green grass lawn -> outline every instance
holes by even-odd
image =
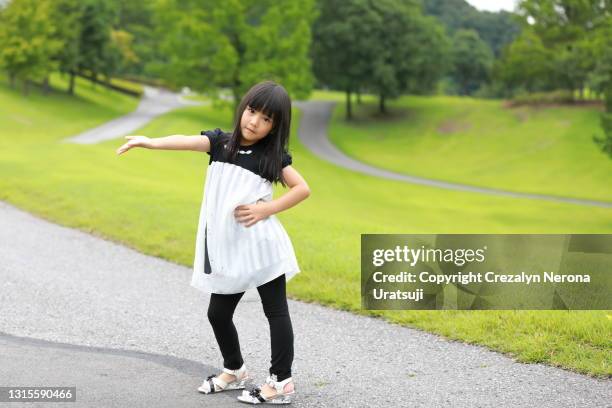
[[[360,311],[360,233],[612,233],[612,211],[607,209],[524,199],[503,198],[407,184],[358,174],[319,160],[301,145],[294,132],[291,141],[294,166],[308,181],[312,194],[308,200],[278,215],[292,239],[302,271],[287,286],[293,298],[380,317],[460,340],[484,345],[513,355],[521,361],[547,363],[594,375],[608,376],[612,373],[611,362],[612,315],[607,311]],[[0,80],[0,146],[0,198],[55,222],[78,228],[132,247],[146,253],[191,266],[194,254],[194,240],[209,155],[196,152],[133,150],[121,156],[115,154],[123,139],[92,145],[58,143],[62,139],[134,109],[137,101],[126,96],[85,85],[77,87],[77,98],[54,94],[45,97],[34,93],[27,100]],[[199,134],[200,129],[229,128],[230,110],[218,111],[209,106],[183,108],[161,117],[134,133],[156,137],[172,134]],[[292,129],[296,129],[300,114],[296,111]],[[286,191],[278,186],[276,196]]]
[[[523,192],[592,199],[612,202],[612,160],[599,151],[591,137],[602,132],[599,126],[600,110],[592,107],[532,107],[504,108],[502,101],[444,96],[427,97],[407,96],[389,103],[389,116],[381,117],[378,113],[377,100],[368,95],[363,96],[363,104],[354,104],[355,119],[347,122],[345,118],[345,103],[343,94],[320,91],[316,96],[338,101],[328,136],[346,154],[373,165],[402,173],[465,184]]]

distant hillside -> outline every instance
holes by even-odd
[[[423,0],[424,13],[437,17],[447,28],[448,33],[451,35],[458,29],[473,29],[478,32],[480,37],[490,46],[496,56],[498,56],[503,46],[511,42],[520,31],[520,26],[512,20],[513,13],[504,11],[498,12],[479,11],[464,0]]]

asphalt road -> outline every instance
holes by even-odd
[[[188,100],[183,98],[181,94],[175,93],[164,89],[144,86],[144,90],[143,95],[136,110],[135,111],[105,123],[97,127],[67,138],[63,142],[83,144],[93,144],[131,134],[157,117],[176,109],[187,106],[205,104],[201,102]]]
[[[222,366],[221,356],[206,316],[208,297],[190,286],[191,268],[142,254],[124,246],[80,231],[57,225],[0,202],[0,347],[0,386],[73,386],[77,388],[77,402],[55,403],[51,406],[88,407],[151,407],[188,406],[211,407],[244,406],[235,399],[239,391],[209,395],[199,394],[196,390],[206,375],[218,372]],[[438,336],[371,318],[290,299],[289,304],[295,335],[295,354],[293,376],[298,394],[294,407],[496,407],[609,407],[612,400],[612,383],[540,364],[526,365],[484,348],[445,340]],[[245,361],[259,384],[266,378],[270,356],[269,329],[256,290],[250,290],[238,306],[235,317]],[[0,403],[0,406],[42,406],[38,403]]]

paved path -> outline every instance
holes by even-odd
[[[181,107],[193,105],[202,105],[202,102],[186,100],[180,94],[148,86],[144,86],[144,93],[137,109],[133,112],[103,124],[102,125],[66,139],[63,141],[82,144],[93,144],[127,135],[142,127],[158,116]]]
[[[576,204],[612,208],[612,202],[553,196],[538,194],[513,192],[497,189],[473,186],[430,179],[398,173],[371,166],[351,158],[343,153],[328,140],[327,130],[335,102],[323,101],[299,101],[294,104],[303,111],[303,115],[298,132],[298,136],[303,144],[319,157],[345,168],[371,175],[411,183],[437,187],[447,189],[521,198],[548,200]],[[180,94],[161,89],[144,86],[144,95],[136,111],[113,120],[77,135],[64,139],[65,142],[85,144],[94,144],[102,141],[114,139],[127,135],[144,126],[156,117],[175,109],[190,105],[202,105],[202,102],[185,100]]]
[[[235,398],[239,391],[206,396],[195,391],[205,376],[220,369],[222,360],[206,316],[208,297],[189,286],[192,269],[136,252],[124,246],[48,222],[0,201],[0,382],[0,386],[77,386],[77,402],[64,404],[68,407],[110,407],[213,407],[242,406]],[[535,407],[609,407],[612,400],[612,381],[595,379],[544,365],[525,365],[483,348],[445,340],[437,336],[370,318],[311,304],[289,300],[295,336],[295,355],[293,374],[299,394],[294,407]],[[245,361],[260,383],[266,377],[269,359],[269,330],[256,290],[247,293],[237,308],[235,317]]]
[[[328,140],[327,130],[335,102],[323,101],[307,101],[305,102],[296,102],[296,106],[301,109],[303,113],[298,131],[298,136],[303,144],[317,156],[334,164],[351,170],[379,177],[411,183],[448,189],[519,198],[524,198],[562,202],[584,205],[612,208],[612,202],[606,202],[594,200],[554,196],[538,194],[514,192],[491,188],[480,187],[431,179],[393,172],[363,163],[348,156],[342,152]]]

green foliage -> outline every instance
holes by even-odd
[[[369,91],[380,96],[380,110],[384,112],[384,102],[386,98],[394,98],[406,92],[426,93],[434,88],[437,81],[448,68],[448,41],[441,26],[432,18],[423,16],[417,3],[409,1],[390,0],[371,2],[360,0],[334,0],[320,2],[320,15],[313,27],[314,42],[313,49],[314,71],[319,81],[324,85],[347,92],[347,116],[350,117],[350,94],[354,92]]]
[[[524,105],[534,105],[557,104],[566,104],[574,101],[574,96],[572,92],[567,90],[555,90],[557,91],[543,92],[521,93],[514,96],[511,103],[515,106]]]
[[[605,93],[607,106],[612,89],[612,3],[608,1],[590,0],[523,0],[519,3],[518,11],[534,37],[538,37],[542,48],[546,49],[550,59],[548,63],[538,61],[541,68],[542,88],[562,88],[572,91],[579,90],[581,95],[587,86],[599,93]],[[607,108],[601,119],[601,125],[604,132],[603,138],[594,136],[594,140],[604,152],[612,157],[612,127],[609,116],[611,110]],[[507,65],[506,69],[516,71],[516,77],[527,81],[530,73],[517,73],[511,57],[505,61]]]
[[[452,35],[459,30],[473,30],[477,32],[479,36],[489,47],[495,56],[499,56],[503,48],[512,41],[520,33],[520,25],[516,22],[512,13],[502,11],[494,13],[486,11],[480,11],[463,0],[423,0],[423,4],[425,13],[434,16],[440,20],[446,28],[448,33]]]
[[[311,90],[313,82],[308,54],[310,46],[310,27],[314,18],[314,0],[301,0],[286,2],[239,0],[220,2],[209,0],[180,1],[176,0],[160,0],[155,4],[153,20],[161,52],[165,59],[148,66],[148,71],[159,75],[169,82],[178,86],[188,86],[201,90],[218,100],[220,87],[230,88],[236,104],[243,93],[255,83],[265,79],[271,79],[282,83],[292,97],[305,98]]]
[[[523,25],[523,33],[513,44],[504,51],[502,59],[496,71],[500,80],[510,88],[524,87],[527,91],[539,91],[557,89],[578,90],[581,94],[585,87],[594,85],[598,88],[601,84],[599,61],[602,46],[610,43],[609,26],[612,12],[610,2],[594,0],[521,0],[516,8]]]
[[[307,99],[314,85],[314,81],[309,53],[311,42],[311,26],[316,14],[312,12],[303,13],[309,10],[314,10],[314,0],[306,1],[271,2],[266,12],[261,19],[261,23],[256,26],[249,26],[250,34],[244,37],[245,48],[244,61],[240,74],[241,92],[246,92],[249,86],[264,78],[278,79],[292,93],[293,97],[300,99]]]
[[[550,74],[554,69],[554,64],[553,60],[554,52],[544,47],[540,38],[531,30],[525,29],[517,39],[504,52],[501,59],[495,66],[496,77],[506,84],[507,88],[512,89],[523,88],[530,92],[538,90],[549,90],[553,88],[550,83]]]
[[[89,72],[95,81],[99,73],[104,74],[108,78],[120,69],[138,60],[131,48],[132,35],[126,31],[113,29],[118,20],[119,0],[16,0],[10,2],[0,13],[0,66],[8,72],[12,83],[17,79],[22,79],[26,85],[28,80],[47,80],[50,73],[56,70],[71,74],[72,79],[69,85],[69,92],[73,93],[74,78],[77,73]]]
[[[593,69],[590,73],[588,83],[591,88],[600,93],[604,93],[612,82],[612,18],[608,18],[592,35],[592,54],[595,58],[595,65]],[[607,111],[612,113],[612,108],[608,106]]]
[[[482,84],[488,82],[493,61],[493,56],[487,44],[482,41],[476,31],[470,30],[459,30],[454,34],[452,52],[453,68],[452,77],[459,87],[459,93],[462,95],[469,95],[476,91]]]
[[[313,59],[313,71],[320,84],[342,90],[347,93],[347,117],[351,116],[351,105],[350,94],[365,88],[372,74],[373,61],[377,58],[379,47],[375,33],[376,28],[382,24],[380,16],[369,6],[368,2],[353,0],[348,1],[340,0],[319,1],[318,17],[313,25],[313,45],[311,54]]]
[[[82,6],[82,21],[79,42],[79,62],[78,66],[79,70],[87,70],[93,73],[95,79],[96,74],[101,73],[105,75],[109,78],[116,70],[118,57],[116,48],[113,48],[111,36],[111,28],[118,20],[118,5],[115,1],[99,0],[87,0],[81,2]]]
[[[594,136],[594,142],[599,145],[602,151],[606,154],[612,159],[612,113],[603,113],[601,117],[601,126],[604,133],[603,137]]]
[[[605,105],[606,109],[604,113],[602,113],[601,120],[601,126],[604,134],[603,137],[594,136],[593,139],[596,144],[599,145],[600,149],[612,159],[612,81],[608,81],[605,96]]]
[[[24,81],[24,90],[27,94],[27,79],[42,79],[58,66],[52,57],[64,44],[54,36],[57,29],[57,22],[53,21],[52,6],[52,0],[13,0],[4,8],[0,12],[0,66],[7,71],[13,84],[16,78]]]
[[[157,59],[159,52],[158,45],[154,33],[152,18],[153,14],[153,6],[155,3],[149,0],[131,0],[127,1],[119,2],[118,17],[118,28],[130,34],[132,37],[130,44],[130,51],[134,54],[135,58],[122,61],[118,69],[118,74],[125,77],[131,74],[136,74],[140,76],[145,73],[145,68],[148,63]]]
[[[80,43],[83,21],[83,10],[80,0],[55,0],[53,3],[53,21],[63,23],[57,25],[57,30],[54,36],[64,44],[59,51],[55,54],[55,58],[58,62],[58,67],[61,72],[76,72],[79,67],[79,61],[83,58],[80,53],[81,44]]]
[[[238,53],[231,43],[229,37],[216,29],[210,22],[212,18],[210,9],[200,2],[180,2],[173,0],[158,1],[154,6],[152,19],[155,32],[154,37],[158,40],[159,57],[146,66],[147,74],[162,78],[174,87],[187,86],[204,91],[212,92],[219,86],[230,86],[238,61]],[[237,17],[236,23],[238,31],[242,26],[242,21]]]

